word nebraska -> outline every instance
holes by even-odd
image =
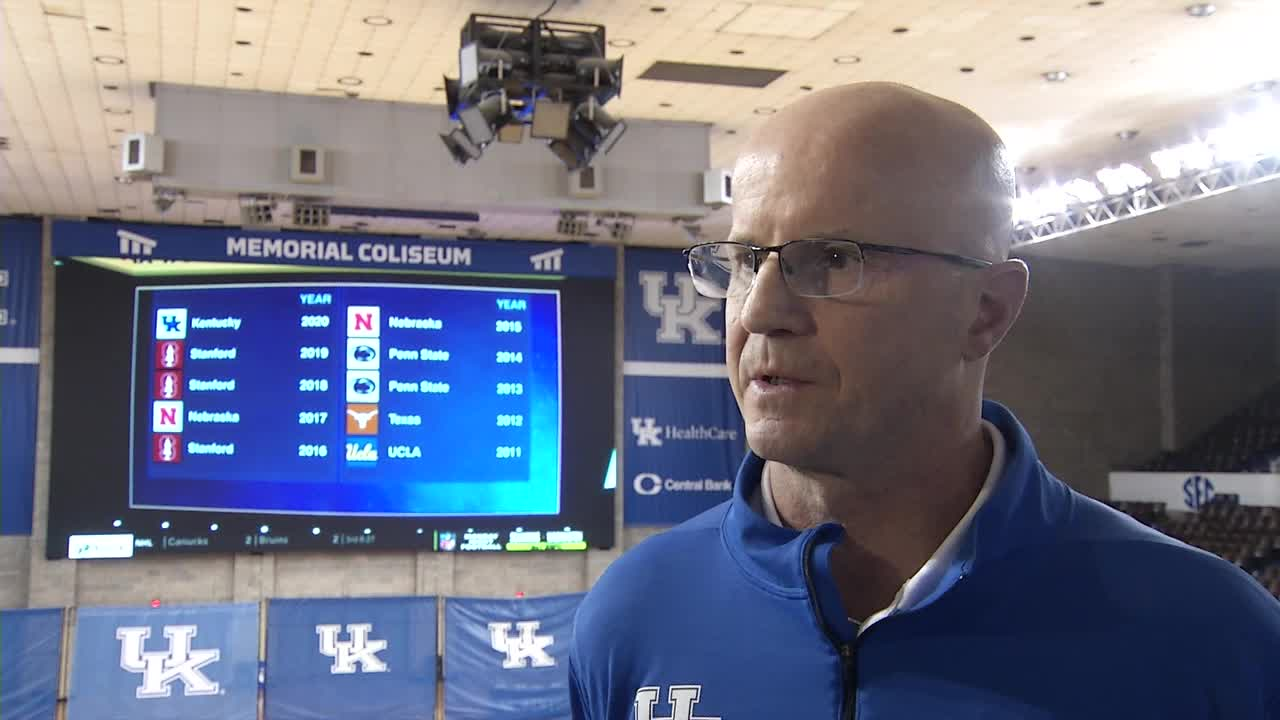
[[[471,248],[427,245],[407,245],[365,241],[356,243],[354,255],[348,241],[304,240],[288,238],[269,238],[228,236],[226,250],[227,257],[300,260],[354,262],[384,264],[415,265],[471,266]]]

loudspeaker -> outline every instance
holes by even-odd
[[[584,167],[577,170],[568,171],[569,195],[576,198],[597,198],[603,195],[604,191],[603,176],[603,169],[596,164]]]
[[[723,169],[710,169],[703,172],[703,203],[715,207],[732,204],[731,170]]]
[[[122,174],[131,177],[145,177],[164,173],[165,159],[165,142],[162,138],[146,133],[131,133],[126,136],[121,146],[121,164]]]
[[[313,184],[326,182],[327,151],[323,148],[312,146],[293,146],[290,152],[290,180],[295,183],[308,183]]]

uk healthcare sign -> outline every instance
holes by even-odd
[[[249,603],[238,604],[189,606],[160,609],[111,608],[83,608],[78,611],[68,715],[70,720],[96,720],[102,718],[129,718],[133,720],[257,720],[258,671],[258,605]]]
[[[627,525],[669,525],[679,523],[731,497],[734,474],[745,452],[744,427],[725,371],[725,325],[723,301],[698,295],[680,250],[628,249],[625,256],[626,286],[624,372],[624,461],[621,482],[625,483],[624,518]]]

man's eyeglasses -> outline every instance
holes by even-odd
[[[837,238],[810,238],[791,241],[775,247],[763,247],[729,241],[701,243],[684,250],[696,289],[703,295],[714,298],[738,297],[748,292],[761,265],[769,253],[778,253],[783,278],[790,291],[798,296],[816,298],[845,296],[856,292],[862,285],[864,261],[867,252],[934,257],[966,267],[983,268],[993,265],[991,261],[960,255],[895,246],[872,244]]]

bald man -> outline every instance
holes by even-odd
[[[1006,408],[982,399],[986,361],[1017,318],[1027,292],[1027,267],[1008,258],[1013,181],[999,138],[983,120],[961,106],[902,86],[870,82],[815,93],[773,116],[748,143],[735,168],[731,236],[686,250],[698,291],[726,301],[728,375],[745,422],[750,451],[740,467],[733,499],[625,553],[598,582],[579,610],[570,664],[573,717],[593,720],[1018,718],[1280,719],[1280,604],[1236,567],[1161,535],[1069,489],[1042,466],[1026,432]]]

